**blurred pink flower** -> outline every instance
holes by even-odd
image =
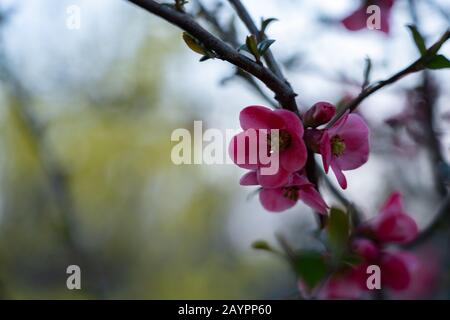
[[[317,127],[330,121],[335,114],[336,110],[335,106],[329,103],[325,102],[318,102],[305,112],[303,116],[303,120],[305,127]]]
[[[347,186],[347,181],[342,171],[351,170],[358,168],[367,162],[369,154],[369,129],[362,117],[356,114],[351,114],[347,113],[338,120],[331,128],[324,130],[320,138],[319,151],[322,156],[323,164],[326,174],[331,166],[340,186],[345,190]]]
[[[366,271],[368,265],[366,263],[362,263],[351,267],[344,271],[333,274],[330,278],[326,280],[322,287],[317,291],[317,298],[326,300],[335,299],[343,299],[352,300],[361,299],[367,291],[366,284],[366,280],[367,276]]]
[[[362,29],[367,28],[367,21],[371,13],[367,13],[367,8],[371,5],[376,5],[380,7],[381,14],[380,19],[380,27],[379,31],[383,32],[388,34],[390,30],[390,23],[391,11],[395,0],[363,0],[361,6],[348,16],[341,20],[341,22],[345,27],[347,29],[351,31],[357,31]]]
[[[273,212],[280,212],[288,209],[294,206],[300,200],[318,212],[326,214],[328,206],[327,205],[322,198],[320,194],[315,188],[313,184],[308,181],[306,177],[297,173],[290,176],[286,185],[275,188],[267,188],[263,187],[259,194],[260,202],[266,210]],[[240,181],[240,185],[259,185],[259,177],[256,171],[250,171],[243,176]]]
[[[287,183],[290,174],[303,168],[306,162],[307,156],[307,152],[306,147],[303,141],[303,126],[299,118],[292,112],[285,110],[274,110],[261,106],[250,106],[243,109],[240,114],[240,122],[241,126],[244,131],[232,138],[229,147],[229,154],[234,163],[243,168],[257,171],[259,184],[264,187],[278,187]],[[261,174],[261,168],[268,165],[263,165],[259,153],[262,147],[266,147],[271,156],[279,156],[279,167],[275,174],[271,175],[265,174]],[[266,133],[261,135],[257,134],[257,148],[249,145],[251,141],[250,137],[261,130]],[[279,137],[278,141],[274,142],[270,140],[270,134],[273,129],[279,129]],[[244,150],[244,155],[238,154],[240,150]],[[251,160],[256,158],[256,162]],[[244,143],[245,145],[237,145]]]
[[[426,249],[413,255],[405,252],[399,253],[397,258],[404,261],[409,274],[411,275],[409,285],[403,290],[392,291],[394,297],[400,299],[421,299],[429,297],[430,295],[436,287],[439,279],[440,267],[438,254],[434,250]]]
[[[373,235],[377,240],[384,243],[389,242],[404,244],[414,240],[418,234],[418,228],[415,220],[406,213],[403,207],[402,198],[400,193],[394,192],[389,197],[381,209],[378,216],[373,220],[366,227]]]

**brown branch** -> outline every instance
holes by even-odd
[[[231,47],[223,41],[213,35],[201,26],[189,15],[183,12],[180,12],[171,7],[152,0],[127,0],[130,2],[156,15],[187,32],[201,42],[205,48],[214,52],[219,59],[227,61],[232,64],[251,74],[260,80],[271,90],[275,93],[275,98],[283,108],[298,113],[295,97],[296,95],[289,85],[270,70],[241,54],[235,49]]]

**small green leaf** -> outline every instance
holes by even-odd
[[[278,19],[274,18],[270,18],[266,19],[261,19],[261,24],[260,35],[264,35],[267,28],[272,22],[278,21]]]
[[[293,266],[296,273],[304,282],[308,287],[312,289],[324,279],[328,272],[328,268],[325,261],[323,257],[319,252],[309,251],[305,251],[298,254],[293,262]]]
[[[248,35],[246,39],[246,46],[249,50],[250,53],[255,57],[256,61],[259,61],[260,57],[257,45],[257,39],[255,35]]]
[[[445,57],[446,56],[441,55],[437,55],[434,57],[426,64],[427,68],[435,70],[441,69],[450,68],[450,60]]]
[[[372,68],[372,62],[370,58],[368,57],[367,56],[365,60],[365,64],[364,75],[363,73],[364,78],[362,87],[363,89],[367,87],[369,85],[370,81],[370,76]]]
[[[262,240],[257,240],[252,243],[252,247],[253,249],[269,251],[273,251],[271,247],[266,241]]]
[[[350,233],[350,226],[349,215],[345,212],[341,210],[333,207],[330,211],[330,214],[326,228],[330,247],[333,251],[335,257],[340,258],[347,249],[348,245],[348,241]]]
[[[249,53],[251,53],[246,44],[241,45],[237,50],[240,51],[245,51]]]
[[[342,259],[343,263],[347,265],[354,266],[355,266],[363,262],[363,258],[361,256],[353,254],[351,254],[344,256]]]
[[[411,32],[414,41],[422,57],[423,56],[424,56],[427,50],[425,43],[425,41],[423,37],[420,33],[415,25],[409,25],[407,26]]]
[[[262,41],[257,45],[257,47],[258,51],[261,56],[265,56],[264,55],[269,48],[269,47],[276,41],[271,39],[267,39]]]
[[[189,48],[193,51],[199,54],[203,55],[207,55],[207,52],[195,38],[189,34],[185,32],[183,32],[182,36],[184,41]]]
[[[199,62],[203,62],[208,60],[213,58],[207,55],[205,55],[203,56],[199,59]]]
[[[184,5],[188,3],[190,1],[186,0],[175,0],[175,8],[179,11],[184,12]]]

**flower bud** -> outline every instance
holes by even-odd
[[[315,128],[330,121],[335,114],[336,110],[335,106],[329,103],[325,102],[318,102],[309,109],[304,113],[303,120],[305,127],[311,127]]]

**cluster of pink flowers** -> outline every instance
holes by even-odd
[[[390,22],[391,12],[394,4],[394,0],[362,0],[361,5],[353,12],[348,16],[341,20],[341,22],[345,28],[351,31],[357,31],[362,29],[367,28],[367,22],[369,15],[367,11],[367,8],[372,5],[377,5],[380,9],[380,27],[379,31],[388,34],[390,30]]]
[[[358,255],[360,259],[359,263],[335,273],[325,282],[317,293],[317,297],[324,299],[356,299],[361,298],[368,292],[367,281],[367,268],[370,264],[379,266],[382,273],[381,278],[381,284],[382,288],[390,289],[395,294],[407,293],[420,295],[431,285],[434,273],[428,267],[417,255],[404,251],[389,249],[388,244],[405,244],[414,240],[418,234],[418,228],[415,222],[405,211],[402,204],[401,195],[397,193],[392,193],[377,215],[373,220],[368,222],[357,229],[351,240],[351,249],[353,253]],[[301,291],[305,292],[305,286],[300,284]]]
[[[367,162],[369,153],[369,130],[363,119],[359,115],[347,113],[331,126],[327,128],[319,128],[331,121],[337,109],[331,104],[324,102],[318,102],[303,115],[303,123],[295,113],[285,110],[274,110],[261,106],[248,106],[240,112],[240,124],[244,131],[235,136],[230,142],[229,153],[232,160],[239,166],[250,171],[241,178],[240,184],[245,186],[260,185],[261,189],[259,195],[261,203],[266,210],[273,212],[279,212],[294,206],[299,199],[320,213],[326,214],[328,207],[317,190],[315,185],[310,182],[306,176],[304,170],[308,155],[307,146],[311,151],[321,155],[326,173],[331,167],[341,187],[345,189],[348,185],[343,171],[356,169]],[[267,150],[267,155],[276,155],[279,160],[279,166],[274,174],[264,174],[262,170],[270,165],[261,160],[261,150]],[[278,141],[271,141],[270,137],[273,130],[277,130]],[[252,146],[250,137],[255,135],[255,131],[257,137],[256,146]],[[244,154],[239,154],[240,149]]]

